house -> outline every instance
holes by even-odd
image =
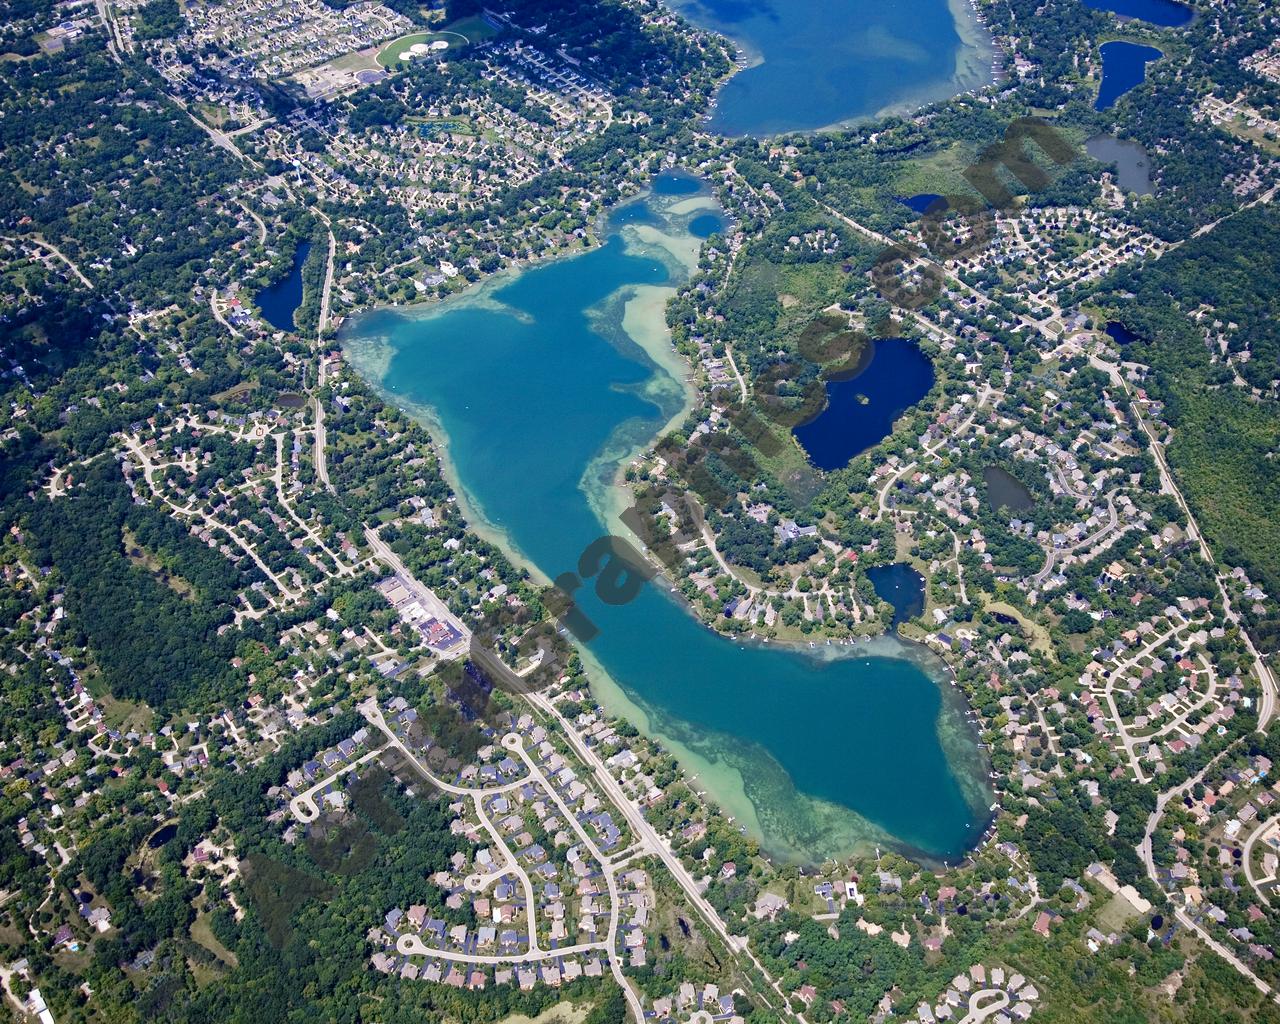
[[[758,897],[753,915],[758,919],[767,917],[771,920],[775,918],[778,913],[789,906],[788,901],[780,896],[766,892]]]

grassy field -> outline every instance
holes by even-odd
[[[1027,618],[1013,606],[1000,601],[990,600],[986,602],[986,610],[1017,619],[1019,625],[1031,641],[1032,650],[1041,651],[1051,659],[1055,658],[1052,642],[1045,627]]]
[[[503,1019],[499,1024],[581,1024],[590,1011],[590,1005],[582,1005],[566,1002],[554,1006],[546,1010],[535,1018],[531,1018],[523,1014],[514,1014]]]
[[[973,147],[963,142],[956,142],[948,148],[923,158],[907,162],[893,184],[894,193],[906,196],[921,194],[969,194],[973,189],[963,177],[963,171],[972,164],[974,157]]]
[[[126,556],[133,565],[143,569],[183,598],[192,599],[195,595],[194,587],[184,578],[170,572],[155,554],[141,545],[132,532],[126,526],[122,531],[122,541]]]
[[[103,713],[104,723],[125,733],[132,729],[143,733],[149,729],[154,714],[146,703],[128,701],[113,697],[104,690],[100,693],[95,692],[95,687],[89,686],[90,691]]]
[[[376,57],[377,63],[384,67],[391,67],[400,63],[400,54],[409,50],[411,46],[419,44],[429,45],[438,40],[443,40],[453,47],[469,42],[466,36],[445,32],[422,32],[404,36],[385,44]]]
[[[443,27],[442,32],[453,32],[466,36],[470,42],[477,43],[493,38],[498,35],[500,30],[493,27],[480,15],[473,15],[468,17],[461,18]]]
[[[213,396],[211,400],[215,405],[242,398],[256,389],[261,385],[256,381],[242,381],[232,387]]]
[[[1268,136],[1267,132],[1259,127],[1250,127],[1243,117],[1238,117],[1219,126],[1225,131],[1239,138],[1253,143],[1260,148],[1274,156],[1280,156],[1280,141],[1273,136]]]
[[[379,65],[373,57],[371,49],[365,49],[340,56],[327,63],[322,67],[336,71],[378,70]]]
[[[228,116],[226,108],[220,105],[206,102],[195,103],[196,111],[206,123],[216,128],[221,128]]]
[[[190,926],[190,937],[197,943],[207,949],[226,965],[232,967],[238,966],[238,959],[235,953],[227,949],[214,935],[210,927],[207,916],[202,912]]]

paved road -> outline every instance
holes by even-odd
[[[245,541],[236,531],[233,524],[224,523],[192,504],[185,507],[179,506],[158,490],[154,478],[155,464],[136,439],[130,436],[124,436],[124,443],[131,455],[138,460],[145,480],[155,496],[176,513],[197,517],[209,531],[220,531],[249,556],[288,602],[295,600],[301,595],[288,586],[267,566],[254,547]],[[202,425],[202,429],[225,433],[207,425]]]
[[[318,323],[318,345],[322,345],[325,333],[329,325],[331,304],[331,294],[335,268],[336,240],[328,219],[323,213],[319,214],[326,224],[328,236],[328,247],[325,279],[323,284]]]
[[[285,434],[277,432],[274,436],[276,445],[276,465],[273,477],[279,503],[316,546],[325,553],[333,563],[339,576],[354,575],[356,571],[353,567],[346,563],[326,545],[314,528],[300,517],[289,502],[285,494],[283,485],[284,465],[284,446]]]
[[[1148,643],[1135,653],[1117,664],[1108,678],[1103,690],[1103,694],[1116,729],[1116,734],[1134,770],[1138,782],[1144,784],[1149,781],[1145,775],[1138,756],[1133,748],[1138,742],[1150,742],[1154,737],[1133,738],[1124,725],[1114,697],[1114,688],[1117,681],[1123,678],[1124,670],[1137,666],[1141,659],[1153,653],[1157,648],[1173,639],[1186,623],[1174,627]]]
[[[1153,837],[1166,806],[1172,801],[1181,797],[1201,781],[1213,766],[1238,745],[1238,739],[1218,754],[1198,773],[1179,785],[1158,796],[1156,807],[1149,817],[1142,841],[1137,847],[1137,851],[1145,866],[1149,877],[1159,887],[1159,883],[1153,855]],[[1227,947],[1217,940],[1182,908],[1176,908],[1175,913],[1176,919],[1185,928],[1195,933],[1201,940],[1245,977],[1261,992],[1279,1002],[1270,985],[1263,981]]]
[[[644,1024],[645,1016],[643,1006],[623,972],[620,959],[616,952],[617,933],[620,919],[620,901],[614,869],[555,788],[525,749],[522,737],[515,732],[503,737],[502,744],[504,748],[515,753],[523,760],[529,773],[551,797],[564,819],[573,829],[582,843],[601,866],[610,901],[609,926],[606,939],[611,970],[616,981],[625,994],[637,1024]]]
[[[1242,861],[1247,880],[1258,896],[1265,904],[1270,905],[1272,901],[1267,891],[1263,889],[1262,885],[1255,877],[1252,859],[1253,848],[1256,842],[1266,833],[1273,831],[1274,821],[1262,822],[1250,835],[1243,845]],[[1269,877],[1265,881],[1275,881]]]
[[[325,280],[323,284],[317,331],[316,346],[319,359],[318,388],[323,388],[325,381],[324,335],[329,327],[332,285],[335,265],[336,241],[328,218],[317,209],[316,214],[323,219],[328,233],[328,249]],[[327,472],[325,414],[324,403],[316,396],[313,401],[315,415],[314,462],[317,476],[326,489],[334,491]]]
[[[107,42],[110,55],[117,64],[122,63],[120,52],[123,47],[123,42],[120,38],[115,20],[111,13],[109,0],[94,0],[97,12],[107,33]]]
[[[1090,356],[1090,364],[1109,375],[1114,383],[1124,390],[1135,416],[1148,439],[1158,468],[1162,489],[1175,499],[1187,520],[1189,536],[1197,542],[1203,557],[1214,570],[1215,579],[1224,605],[1224,615],[1238,630],[1251,656],[1263,691],[1258,710],[1258,731],[1264,731],[1268,723],[1276,715],[1279,690],[1273,673],[1262,657],[1232,604],[1222,573],[1218,571],[1218,565],[1167,464],[1162,446],[1155,436],[1147,421],[1135,404],[1127,381],[1117,365],[1103,361],[1096,356]]]
[[[257,225],[259,232],[259,244],[265,245],[267,237],[267,227],[261,216],[245,203],[242,200],[238,203],[245,212]]]
[[[1058,555],[1064,555],[1075,551],[1081,548],[1090,547],[1097,543],[1108,533],[1118,527],[1118,516],[1112,497],[1108,494],[1107,499],[1109,518],[1108,523],[1097,530],[1092,534],[1073,544],[1058,548],[1051,547],[1047,551],[1046,565],[1029,581],[1033,587],[1039,587],[1044,580],[1052,573]]]
[[[450,610],[447,604],[428,587],[413,576],[392,549],[379,537],[374,529],[366,527],[364,534],[376,557],[383,562],[406,583],[426,610],[436,618],[451,625],[461,636],[461,641],[440,657],[455,658],[466,653],[470,648],[472,633],[469,627]]]
[[[957,1024],[978,1024],[994,1014],[1006,1008],[1010,1001],[1007,992],[1001,989],[983,989],[970,994],[968,1005],[968,1012]]]
[[[916,458],[888,477],[877,498],[878,509],[876,519],[881,520],[888,510],[887,500],[893,486],[937,454],[943,447],[952,443],[967,432],[979,413],[994,395],[1003,395],[989,384],[984,384],[976,393],[976,401],[968,416],[952,430],[929,446],[922,446],[920,454]],[[940,329],[924,320],[921,325],[936,331]]]
[[[556,720],[577,755],[593,772],[598,784],[626,819],[634,835],[645,842],[684,891],[689,902],[724,943],[730,952],[745,955],[781,998],[784,1011],[791,1015],[785,996],[778,984],[748,948],[746,939],[732,936],[718,913],[702,895],[697,884],[678,857],[665,845],[656,831],[622,789],[595,752],[581,738],[552,702],[540,693],[525,693],[526,699],[537,708]],[[769,1006],[774,1013],[779,1012],[777,1007]]]
[[[211,289],[210,296],[210,310],[215,319],[234,337],[242,337],[241,332],[232,325],[223,315],[217,307],[218,294],[216,289]]]
[[[290,810],[300,822],[309,823],[319,818],[319,809],[314,798],[317,794],[343,775],[353,771],[360,765],[382,753],[382,748],[367,752],[356,761],[344,766],[291,799]]]
[[[420,770],[434,785],[451,794],[469,796],[473,801],[480,821],[495,843],[507,864],[500,874],[513,873],[519,877],[524,891],[530,949],[526,953],[485,955],[450,951],[427,946],[418,935],[403,935],[397,941],[397,951],[407,955],[426,955],[454,961],[484,964],[521,963],[548,959],[593,950],[604,952],[616,981],[623,990],[637,1024],[644,1024],[643,1005],[623,972],[621,963],[614,951],[620,919],[620,900],[616,882],[616,869],[599,849],[539,766],[526,752],[521,735],[512,732],[502,738],[502,746],[520,758],[526,767],[527,777],[498,787],[476,789],[456,786],[434,776],[388,726],[375,700],[369,699],[359,706],[360,713],[387,738],[388,742]],[[531,781],[536,782],[557,807],[564,821],[575,831],[580,842],[600,865],[609,896],[610,909],[608,933],[605,939],[551,950],[540,950],[534,916],[534,893],[531,881],[483,810],[482,796],[522,787]]]
[[[315,421],[313,444],[313,461],[317,478],[328,491],[334,491],[327,469],[326,449],[327,439],[324,421],[325,415],[324,404],[317,398],[312,398]]]
[[[64,262],[81,283],[91,290],[95,288],[93,284],[83,273],[77,265],[57,247],[39,236],[25,236],[21,238],[9,236],[0,236],[6,240],[16,243],[30,243],[44,248]]]

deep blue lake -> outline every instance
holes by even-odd
[[[1164,27],[1178,27],[1188,24],[1194,16],[1194,10],[1173,0],[1083,0],[1085,5],[1096,10],[1108,11],[1124,17],[1129,17]]]
[[[909,563],[900,562],[869,568],[866,574],[879,598],[889,603],[895,609],[891,625],[895,627],[920,615],[924,608],[924,579]]]
[[[743,0],[668,0],[669,5],[694,23],[727,36],[743,50],[751,64],[733,76],[719,92],[710,127],[729,136],[763,136],[792,131],[811,131],[876,115],[885,109],[914,107],[986,85],[991,81],[992,48],[989,34],[976,21],[966,0]]]
[[[279,330],[295,331],[294,313],[302,302],[303,292],[303,268],[311,248],[311,242],[304,240],[297,246],[290,272],[287,276],[260,291],[256,297],[256,301],[266,321]]]
[[[1099,111],[1109,109],[1123,95],[1144,81],[1146,64],[1162,57],[1163,52],[1153,47],[1124,41],[1110,41],[1100,47],[1102,59],[1102,78],[1094,108]]]
[[[816,418],[793,429],[793,433],[815,466],[826,471],[844,468],[852,458],[887,437],[899,417],[928,393],[934,382],[934,370],[931,362],[913,341],[902,339],[886,339],[870,343],[874,346],[867,366],[853,378],[826,383],[828,405]]]

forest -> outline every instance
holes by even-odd
[[[233,682],[229,665],[238,635],[218,629],[230,622],[235,604],[236,571],[223,556],[204,547],[173,520],[148,506],[135,506],[114,461],[100,460],[90,465],[65,501],[34,501],[21,521],[29,546],[41,565],[52,567],[65,587],[69,628],[90,650],[109,691],[119,697],[143,701],[157,708],[177,709],[189,703],[228,696]],[[132,563],[124,549],[123,531],[127,528],[163,564],[195,589],[188,598],[158,580],[152,573]]]
[[[1182,488],[1220,561],[1243,567],[1270,594],[1280,594],[1280,522],[1274,512],[1280,504],[1280,471],[1274,456],[1280,449],[1280,411],[1272,384],[1280,375],[1280,335],[1275,324],[1278,278],[1271,254],[1280,243],[1280,215],[1268,205],[1244,211],[1139,272],[1120,271],[1092,299],[1139,336],[1124,352],[1153,368],[1147,391],[1164,404],[1164,416],[1173,431],[1167,454]],[[1217,320],[1224,326],[1233,365],[1228,366],[1215,345],[1212,351],[1206,333]],[[1280,621],[1269,619],[1255,624],[1259,639],[1272,651],[1280,644]],[[1233,368],[1247,381],[1244,388],[1233,382]],[[1203,306],[1210,310],[1204,317],[1192,318]],[[1253,396],[1248,387],[1264,389]]]

